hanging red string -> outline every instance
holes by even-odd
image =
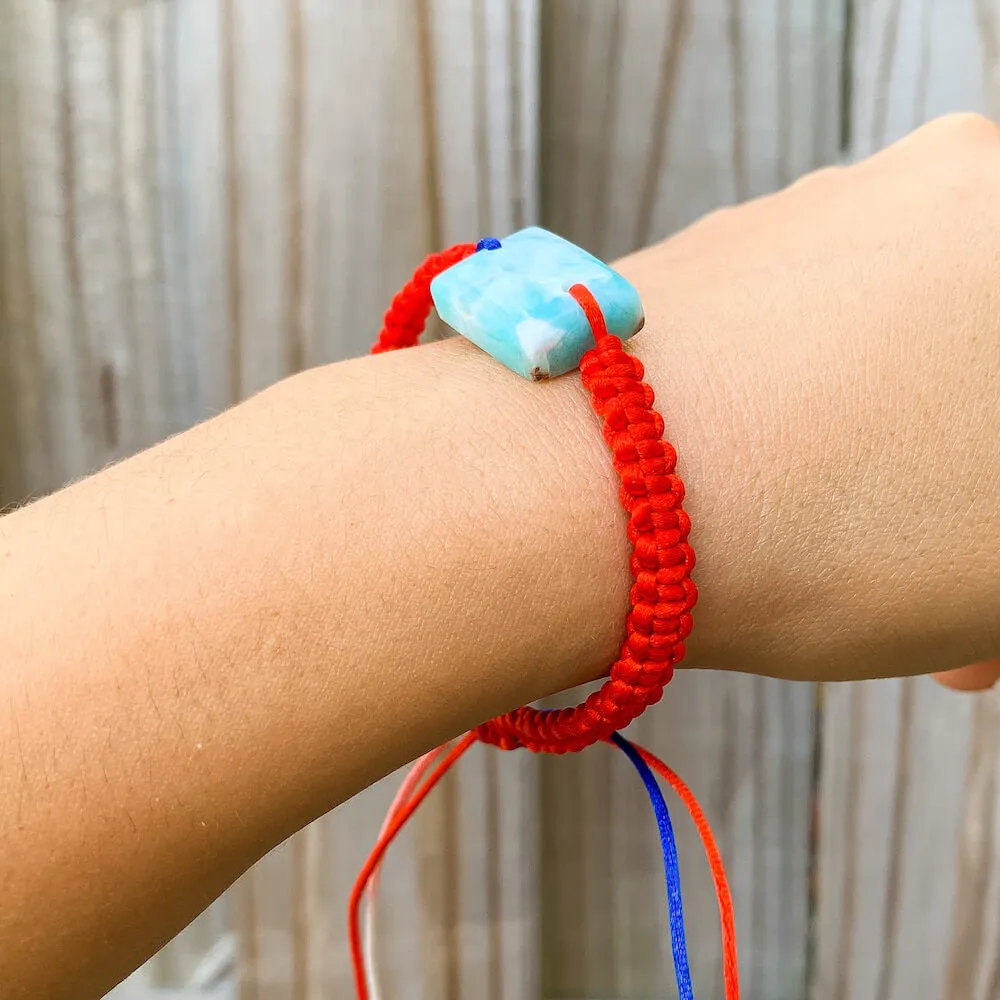
[[[431,790],[474,742],[474,733],[469,733],[453,749],[410,799],[400,796],[387,813],[381,836],[372,851],[353,888],[349,904],[350,947],[358,1000],[371,1000],[359,927],[360,904],[381,865],[388,847]],[[677,774],[652,752],[638,745],[633,745],[644,761],[670,785],[687,809],[701,838],[714,882],[720,917],[725,1000],[739,1000],[739,978],[734,908],[720,853],[706,817],[692,792]],[[377,904],[372,891],[368,900],[369,907]],[[434,754],[440,754],[445,748],[439,748]]]
[[[401,805],[381,835],[360,872],[351,893],[348,904],[349,924],[349,940],[358,1000],[369,1000],[365,971],[359,919],[360,905],[367,886],[375,870],[379,866],[386,851],[401,829],[427,796],[453,765],[472,745],[476,740],[474,733],[468,733],[455,744],[412,797]]]
[[[739,1000],[739,977],[734,908],[720,852],[705,814],[691,791],[679,776],[660,759],[643,747],[636,745],[638,751],[647,764],[669,784],[688,810],[702,841],[714,882],[720,917],[723,958],[723,974],[726,1000]]]
[[[366,957],[366,978],[372,1000],[381,1000],[376,947],[377,900],[380,866],[376,866],[368,883],[364,897],[364,953]],[[447,743],[425,754],[414,763],[401,784],[392,800],[378,835],[382,837],[387,831],[397,812],[411,797],[434,763],[450,748],[451,744]]]

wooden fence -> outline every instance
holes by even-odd
[[[811,168],[875,150],[940,111],[995,108],[1000,92],[1000,4],[982,0],[0,0],[0,501],[36,495],[192,423],[296,369],[364,351],[390,294],[429,249],[539,220],[609,258],[667,234],[713,208],[778,188]],[[950,696],[923,680],[814,687],[706,672],[684,674],[635,732],[681,770],[699,794],[720,837],[736,896],[745,995],[753,1000],[887,1000],[1000,998],[999,698]],[[578,757],[544,760],[477,749],[426,808],[392,856],[384,893],[383,950],[387,997],[402,1000],[622,1000],[673,995],[657,845],[641,792],[627,766],[599,748]],[[318,998],[350,996],[343,913],[347,892],[399,777],[389,778],[276,850],[121,988],[120,997]],[[693,833],[680,824],[693,967],[700,996],[721,996],[718,935],[711,886]]]

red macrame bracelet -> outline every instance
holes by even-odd
[[[629,565],[635,581],[631,589],[626,640],[605,684],[576,708],[550,711],[524,707],[491,720],[472,731],[475,738],[507,750],[523,747],[536,752],[561,753],[578,751],[624,728],[649,706],[656,703],[685,653],[684,641],[693,626],[691,612],[698,594],[690,575],[696,558],[687,540],[691,522],[682,507],[685,487],[675,471],[676,452],[663,438],[664,420],[653,408],[654,392],[644,381],[642,364],[623,350],[620,338],[609,334],[600,307],[587,288],[578,284],[568,290],[584,311],[594,333],[595,347],[584,355],[580,365],[581,379],[603,424],[603,434],[611,450],[613,465],[621,480],[620,500],[629,516],[627,533],[634,550]],[[430,282],[436,275],[474,253],[477,245],[466,242],[430,256],[393,300],[372,354],[416,345],[432,306]]]

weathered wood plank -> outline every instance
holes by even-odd
[[[503,232],[534,206],[535,168],[522,119],[514,114],[532,80],[510,72],[520,64],[509,54],[514,35],[528,46],[535,27],[532,2],[307,6],[305,180],[308,227],[304,242],[305,293],[320,299],[305,314],[324,317],[306,332],[315,360],[365,351],[390,296],[429,249],[496,227]],[[506,992],[532,980],[537,962],[534,943],[535,888],[516,873],[533,855],[531,761],[498,762],[478,751],[427,805],[411,836],[395,849],[391,878],[384,880],[380,962],[387,996],[414,997],[525,995]],[[388,787],[372,790],[328,818],[331,882],[326,898],[336,901],[332,933],[336,948],[329,985],[339,994],[350,990],[341,914],[347,893],[388,801]],[[488,79],[510,97],[484,105],[476,79]],[[486,46],[483,32],[500,23],[512,30],[503,44]],[[502,822],[506,830],[506,850],[496,852]],[[364,76],[367,86],[360,95],[351,82]],[[514,829],[501,817],[523,817]],[[478,799],[476,789],[485,789],[492,798]],[[520,165],[517,176],[506,158]]]
[[[996,766],[996,746],[978,722],[975,751],[970,759],[972,714],[977,712],[975,699],[954,696],[924,679],[835,686],[827,690],[822,773],[816,980],[813,993],[817,998],[891,1000],[915,994],[976,997],[980,993],[943,990],[949,963],[954,977],[977,976],[978,970],[950,958],[949,949],[981,951],[975,940],[984,898],[982,884],[971,896],[968,878],[990,863],[995,842],[978,843],[984,833],[966,829],[997,805],[982,801]],[[956,860],[964,838],[971,833],[963,865],[965,914],[955,911]]]
[[[547,222],[610,259],[659,238],[718,206],[775,189],[805,171],[835,159],[838,153],[841,27],[841,5],[775,0],[766,4],[723,0],[706,2],[627,0],[604,4],[578,4],[570,0],[554,0],[543,8],[543,214]]]
[[[998,110],[997,78],[998,6],[991,0],[924,0],[907,3],[874,0],[857,8],[851,79],[851,153],[860,157],[896,140],[929,119],[954,110]]]
[[[666,235],[715,207],[779,187],[806,170],[838,159],[841,14],[839,4],[652,1],[580,4],[566,0],[545,5],[543,20],[543,218],[547,224],[609,258]],[[728,864],[737,910],[743,985],[748,996],[799,998],[806,988],[815,697],[810,686],[692,671],[676,679],[661,705],[635,724],[634,735],[660,753],[689,781],[711,818]],[[599,747],[577,758],[542,761],[544,996],[549,997],[633,997],[674,994],[659,851],[648,803],[628,764]],[[692,967],[697,991],[721,996],[720,943],[715,901],[703,853],[689,822],[677,816]]]
[[[54,5],[5,0],[4,20],[9,29],[4,34],[6,72],[2,75],[5,136],[3,150],[5,348],[9,351],[10,418],[16,451],[8,460],[10,478],[19,482],[20,494],[7,496],[8,501],[50,489],[80,469],[78,455],[85,450],[77,386],[77,358],[58,363],[60,345],[68,339],[73,309],[65,245],[72,216],[62,178],[65,167],[62,138],[66,120],[66,90],[59,64],[57,11]]]

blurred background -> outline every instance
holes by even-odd
[[[391,295],[430,249],[540,221],[608,259],[666,235],[711,209],[776,189],[815,167],[867,154],[947,109],[999,110],[1000,1],[985,0],[0,0],[0,503],[18,503],[190,425],[296,369],[365,352]],[[690,781],[715,826],[735,891],[744,993],[751,1000],[891,1000],[1000,997],[1000,835],[997,828],[1000,707],[996,694],[958,698],[921,679],[826,688],[706,673],[679,677],[665,700],[633,729]],[[478,748],[427,805],[391,855],[384,880],[380,954],[387,1000],[634,1000],[674,996],[658,845],[641,786],[610,750],[551,760]],[[345,935],[345,898],[399,778],[394,775],[277,849],[119,990],[116,1000],[313,1000],[352,996]],[[717,915],[707,867],[693,831],[678,813],[695,986],[704,998],[722,994]]]

